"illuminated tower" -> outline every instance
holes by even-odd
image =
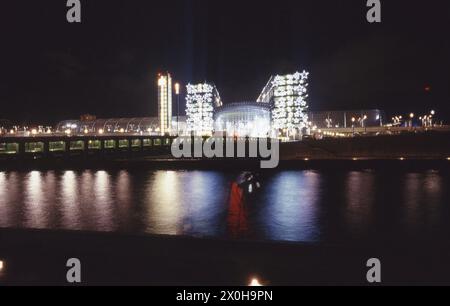
[[[172,81],[171,77],[169,73],[165,74],[158,74],[158,114],[160,125],[159,129],[161,134],[170,133],[172,124]]]
[[[308,127],[308,114],[307,116],[308,105],[306,100],[308,96],[307,91],[308,82],[307,82],[309,73],[305,71],[292,74],[282,75],[277,75],[271,78],[259,97],[257,102],[264,103],[271,103],[272,107],[272,123],[274,128],[285,133],[295,132],[301,132],[303,129]]]
[[[213,84],[203,83],[194,85],[190,84],[187,85],[186,105],[187,127],[189,132],[192,132],[196,135],[210,135],[213,130],[213,114],[214,108],[223,105],[217,89]]]

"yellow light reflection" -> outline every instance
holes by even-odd
[[[177,174],[173,171],[157,171],[152,177],[149,184],[148,197],[148,202],[154,202],[150,206],[148,218],[150,226],[154,227],[153,230],[160,234],[177,234],[181,230],[179,227],[180,221],[183,216],[178,191],[178,181]]]

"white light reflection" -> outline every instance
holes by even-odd
[[[228,201],[229,193],[229,183],[223,174],[213,171],[190,171],[186,172],[178,173],[180,186],[183,197],[182,201],[183,203],[182,207],[184,215],[183,222],[183,226],[184,234],[188,234],[196,236],[203,236],[220,235],[223,229],[219,226],[221,218],[229,207],[222,205]]]
[[[0,227],[7,227],[11,225],[10,223],[11,221],[10,219],[11,207],[9,204],[9,193],[10,195],[9,188],[7,188],[11,185],[9,183],[5,172],[0,172]]]
[[[270,239],[275,240],[308,241],[315,241],[319,239],[318,212],[318,200],[321,192],[320,187],[321,183],[319,174],[313,171],[285,171],[276,175],[272,181],[266,183],[268,187],[263,200],[266,204],[260,212],[264,223],[261,227],[266,228],[266,234]]]
[[[117,202],[116,206],[117,214],[115,214],[116,218],[116,224],[120,224],[126,228],[132,227],[133,203],[133,196],[132,191],[130,174],[126,170],[120,171],[116,180],[116,190]]]
[[[43,188],[42,173],[39,171],[31,171],[25,178],[25,219],[25,226],[32,228],[43,228],[47,222],[46,221],[46,213],[43,208],[45,199]]]
[[[95,186],[94,190],[95,194],[95,200],[93,201],[94,209],[93,213],[94,213],[96,223],[98,230],[109,231],[115,228],[112,219],[112,212],[113,198],[111,182],[110,178],[110,174],[105,171],[97,171],[95,174]]]
[[[69,229],[81,229],[79,222],[80,215],[79,211],[80,209],[78,183],[78,178],[74,171],[65,171],[62,176],[61,181],[61,201],[62,219],[63,227]]]

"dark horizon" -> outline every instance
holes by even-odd
[[[449,119],[450,47],[447,31],[450,26],[450,6],[442,1],[431,1],[415,4],[405,1],[382,1],[382,24],[369,24],[366,20],[366,0],[326,1],[213,1],[173,0],[156,4],[149,1],[82,1],[82,24],[69,24],[66,20],[66,1],[25,1],[3,4],[0,19],[2,34],[0,84],[1,118],[22,122],[52,124],[60,120],[78,118],[81,114],[90,113],[100,117],[139,117],[156,115],[157,103],[156,77],[158,72],[169,71],[176,80],[182,83],[207,81],[215,83],[225,103],[255,99],[272,74],[287,73],[305,69],[310,72],[310,110],[383,109],[388,114],[415,112],[419,115],[432,109],[436,110],[440,119]]]

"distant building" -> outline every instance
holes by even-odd
[[[308,116],[311,123],[311,126],[315,126],[320,129],[323,128],[340,128],[363,127],[379,126],[383,125],[386,121],[386,116],[384,112],[375,108],[370,110],[357,110],[335,111],[325,111],[309,112]]]
[[[73,134],[94,133],[102,133],[106,134],[111,133],[120,133],[143,134],[160,135],[160,119],[157,117],[137,117],[135,118],[102,118],[91,121],[69,120],[65,120],[58,123],[55,128],[56,132],[64,133],[69,128]],[[182,116],[179,116],[179,126],[180,134],[187,134],[186,123],[186,117]],[[172,125],[171,130],[176,132],[177,126],[177,118],[172,116],[171,121]]]
[[[384,112],[376,109],[368,110],[322,111],[311,112],[307,102],[308,72],[304,71],[283,75],[276,75],[271,77],[256,101],[248,101],[223,104],[219,92],[214,84],[206,82],[186,85],[186,117],[172,116],[172,79],[170,73],[158,75],[158,117],[123,118],[97,119],[92,115],[84,115],[78,120],[61,121],[58,125],[56,130],[63,132],[69,129],[74,133],[120,133],[151,134],[156,135],[165,134],[194,135],[199,136],[210,135],[214,132],[221,132],[229,136],[250,137],[286,137],[297,139],[302,135],[321,129],[382,126],[387,121]],[[175,85],[176,94],[179,94],[179,85]]]
[[[158,111],[159,125],[160,123],[159,129],[161,134],[171,133],[172,121],[172,80],[171,76],[168,72],[167,74],[158,74]]]

